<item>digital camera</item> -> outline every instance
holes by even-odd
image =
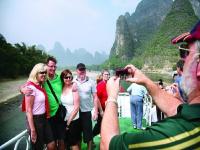
[[[119,68],[115,70],[115,75],[119,77],[125,77],[129,75],[128,69],[120,68]]]

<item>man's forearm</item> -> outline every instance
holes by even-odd
[[[161,111],[165,113],[167,116],[171,116],[176,115],[177,111],[177,107],[181,104],[180,100],[179,100],[173,96],[169,94],[165,91],[157,86],[154,82],[148,79],[145,83],[145,87],[148,89],[149,93],[153,98],[153,100],[157,106],[158,107],[159,107]]]
[[[116,103],[112,101],[108,102],[107,102],[103,118],[101,126],[101,143],[100,145],[102,150],[106,150],[109,149],[109,145],[110,141],[111,140],[113,136],[118,135],[120,131],[119,131],[118,114],[118,108]]]

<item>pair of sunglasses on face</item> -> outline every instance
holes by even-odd
[[[39,74],[46,75],[47,73],[47,71],[43,71],[39,72]]]
[[[185,59],[189,54],[190,53],[189,46],[188,44],[181,44],[179,47],[179,53],[181,58]]]
[[[64,76],[63,79],[67,79],[70,80],[74,77],[70,76]]]
[[[78,70],[82,72],[85,72],[87,70],[84,68],[79,68]]]

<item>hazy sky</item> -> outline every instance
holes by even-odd
[[[116,21],[119,16],[125,14],[125,12],[133,13],[137,5],[141,0],[0,0],[0,33],[6,38],[7,42],[13,43],[19,43],[24,42],[29,45],[33,45],[42,44],[47,50],[52,49],[56,41],[60,42],[64,47],[65,49],[68,48],[72,50],[80,48],[84,48],[90,52],[99,51],[105,51],[109,53],[115,38]]]

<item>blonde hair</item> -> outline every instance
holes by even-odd
[[[38,83],[37,77],[39,72],[47,71],[47,67],[46,64],[42,63],[39,63],[35,65],[31,71],[29,75],[28,81],[35,82],[33,83]]]

